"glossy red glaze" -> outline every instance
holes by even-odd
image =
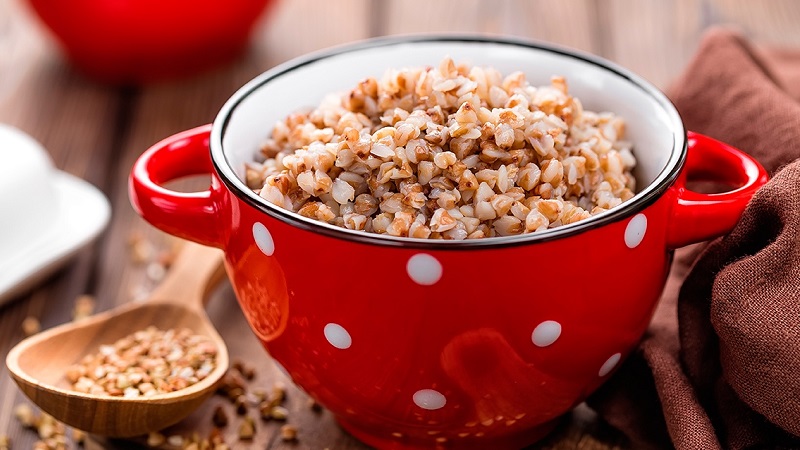
[[[766,171],[747,155],[721,142],[700,134],[688,132],[689,146],[695,150],[688,153],[685,170],[674,186],[678,194],[678,201],[674,211],[674,224],[670,229],[668,244],[671,248],[678,248],[689,244],[706,240],[723,234],[733,228],[749,200],[758,188],[766,183],[768,177]],[[686,188],[687,180],[694,179],[712,181],[737,188],[727,192],[711,194],[700,194]]]
[[[216,176],[211,178],[211,186],[208,191],[186,193],[169,190],[160,185],[170,180],[192,175],[207,174],[213,171],[210,159],[202,155],[198,157],[198,149],[208,149],[210,125],[177,134],[150,149],[141,155],[134,168],[129,187],[131,199],[135,199],[134,204],[138,213],[144,217],[157,218],[158,227],[167,232],[205,245],[221,247],[221,243],[225,241],[225,228],[220,226],[223,209],[229,209],[225,201],[224,189]],[[192,224],[190,233],[186,233],[187,224]]]
[[[688,161],[676,182],[653,203],[623,219],[559,238],[498,247],[431,249],[372,244],[321,234],[277,219],[246,202],[222,184],[219,173],[213,171],[210,191],[182,195],[157,186],[173,177],[209,169],[208,125],[168,138],[148,150],[135,165],[131,179],[131,198],[140,215],[169,233],[225,249],[228,272],[242,308],[256,336],[299,386],[332,411],[349,431],[370,445],[391,449],[444,448],[495,449],[524,447],[550,430],[555,420],[603,383],[636,344],[645,331],[663,287],[674,247],[728,231],[753,193],[767,178],[762,168],[748,156],[704,136],[691,135]],[[729,193],[710,195],[693,193],[685,188],[686,177],[708,176],[744,186]]]
[[[190,74],[232,59],[244,49],[251,29],[270,0],[229,0],[225,2],[210,0],[74,0],[68,1],[28,0],[35,11],[56,36],[75,65],[93,78],[112,83],[137,83]]]

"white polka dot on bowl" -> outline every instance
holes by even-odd
[[[647,217],[643,214],[636,214],[629,222],[626,228],[624,236],[625,243],[627,247],[632,249],[638,246],[644,238],[647,228]]]
[[[444,395],[437,391],[432,389],[423,389],[413,393],[413,402],[420,408],[428,410],[436,410],[444,407],[446,403],[446,399]]]
[[[419,253],[411,257],[408,261],[406,267],[409,277],[418,284],[427,286],[435,284],[441,279],[443,272],[443,268],[441,264],[436,258],[429,254]]]
[[[257,246],[266,256],[270,256],[274,253],[275,249],[274,241],[268,229],[260,222],[253,223],[252,231],[255,242]]]
[[[531,338],[533,343],[538,347],[546,347],[553,344],[561,335],[562,328],[559,322],[551,320],[541,322],[533,331]]]
[[[608,358],[603,364],[598,372],[598,376],[603,377],[610,373],[616,366],[619,362],[621,358],[621,353],[615,353]]]
[[[335,323],[328,323],[323,330],[326,340],[334,347],[338,349],[348,349],[352,344],[352,337],[346,329],[340,325]]]

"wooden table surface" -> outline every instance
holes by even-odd
[[[110,225],[100,238],[44,283],[0,309],[0,350],[4,354],[24,336],[20,325],[25,317],[35,316],[45,329],[69,321],[75,297],[85,293],[95,296],[100,311],[144,295],[155,283],[143,264],[132,261],[129,240],[132,235],[142,236],[156,251],[170,247],[175,241],[150,227],[133,212],[128,200],[125,180],[136,157],[151,144],[178,131],[210,122],[227,97],[258,73],[295,56],[329,46],[374,36],[418,32],[474,32],[511,35],[547,41],[595,53],[632,69],[663,88],[687,65],[706,27],[730,23],[758,42],[800,46],[800,2],[793,0],[565,0],[559,1],[533,0],[283,0],[259,24],[248,53],[230,65],[183,80],[138,87],[121,88],[93,83],[69,67],[58,49],[21,0],[0,0],[0,121],[22,129],[44,144],[58,168],[87,180],[105,193],[114,208]],[[256,440],[249,444],[236,440],[236,419],[224,431],[232,448],[357,449],[366,448],[340,429],[327,412],[315,413],[308,408],[304,394],[290,386],[288,406],[291,411],[288,421],[299,429],[299,441],[285,444],[279,437],[280,424],[259,422]],[[258,374],[252,385],[270,387],[275,381],[284,380],[246,326],[229,287],[222,287],[209,306],[209,314],[228,343],[232,357],[255,362]],[[547,439],[532,448],[547,449],[605,449],[626,447],[624,438],[582,406]],[[14,405],[26,401],[9,377],[4,365],[0,370],[0,434],[10,435],[14,449],[31,448],[38,436],[22,428],[13,417]],[[232,411],[223,398],[215,397],[187,420],[166,432],[172,434],[208,433],[213,406],[223,404]],[[114,448],[136,447],[134,442],[91,440],[88,446]]]

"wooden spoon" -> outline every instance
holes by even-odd
[[[90,433],[114,437],[131,437],[162,429],[179,421],[198,408],[201,403],[215,391],[217,384],[228,369],[229,359],[226,345],[211,323],[204,309],[204,304],[211,291],[224,277],[221,250],[187,242],[163,282],[157,287],[147,301],[124,305],[78,322],[68,323],[32,336],[20,342],[7,354],[6,363],[10,373],[23,392],[45,412],[62,422]],[[86,355],[96,353],[100,345],[112,344],[121,338],[152,325],[162,330],[188,328],[194,333],[209,337],[217,347],[216,366],[209,376],[194,385],[169,393],[149,397],[125,398],[89,394],[73,391],[65,377],[66,370]]]

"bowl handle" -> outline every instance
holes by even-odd
[[[226,226],[220,219],[226,197],[224,189],[216,177],[211,176],[211,184],[208,190],[193,192],[180,192],[164,188],[162,184],[184,176],[213,173],[210,155],[209,144],[211,125],[209,124],[176,134],[157,143],[143,153],[134,164],[129,180],[129,194],[133,207],[144,219],[163,231],[202,244],[222,248]]]
[[[684,172],[676,182],[672,189],[676,191],[677,201],[673,210],[673,217],[669,225],[667,243],[670,248],[676,248],[710,239],[729,232],[736,224],[749,201],[757,190],[767,182],[768,176],[765,170],[755,159],[741,151],[721,142],[697,133],[688,132],[688,153]],[[692,191],[687,188],[686,183],[693,180],[707,180],[738,187],[726,192],[706,194]]]

